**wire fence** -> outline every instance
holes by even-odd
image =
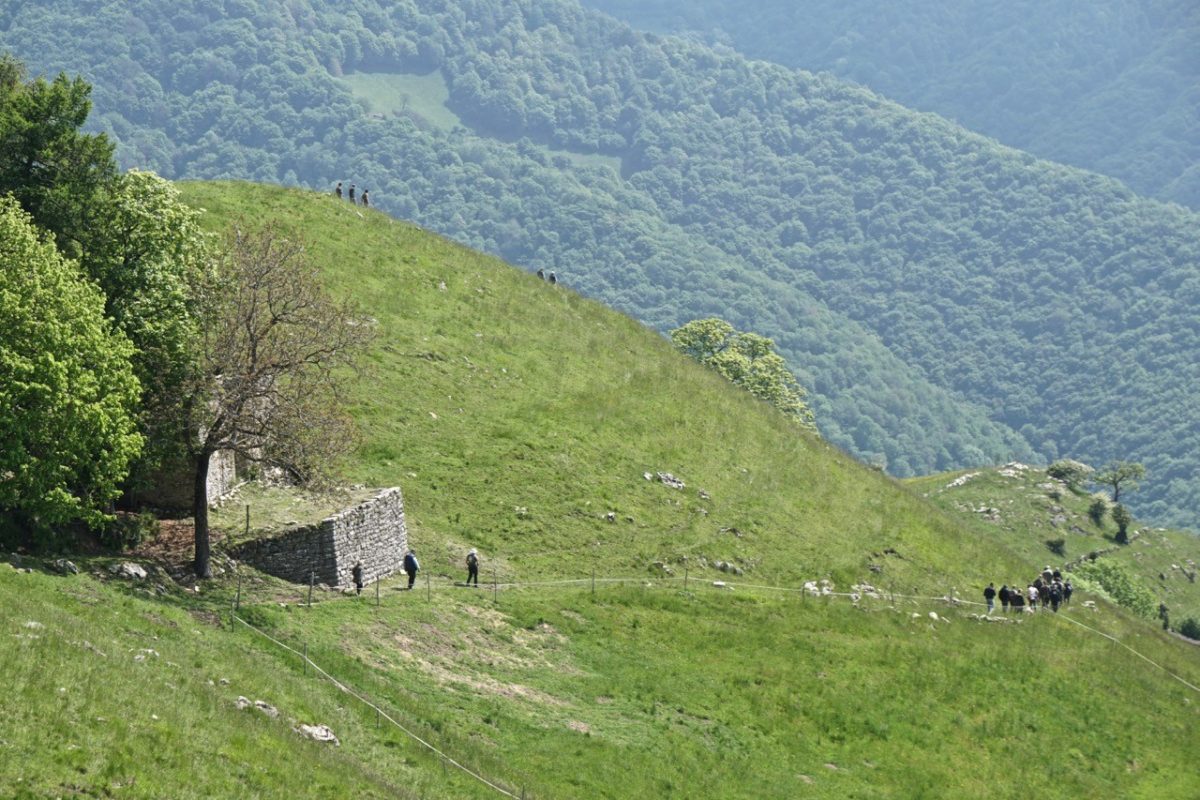
[[[682,584],[684,588],[740,589],[800,595],[801,599],[848,599],[857,604],[865,599],[888,601],[894,605],[897,600],[945,604],[951,606],[988,607],[986,603],[961,598],[954,594],[932,595],[909,594],[872,586],[866,591],[837,592],[813,583],[798,587],[724,580],[698,579],[688,575],[598,577],[595,572],[588,578],[499,582],[494,572],[492,582],[481,587],[492,591],[494,600],[498,603],[499,592],[533,588],[564,587],[589,587],[594,595],[597,586],[632,584],[653,588]],[[407,727],[365,696],[314,662],[308,655],[307,646],[299,650],[261,630],[240,616],[241,593],[240,580],[231,615],[233,620],[279,647],[301,658],[305,664],[336,687],[375,711],[378,719],[383,719],[441,759],[442,763],[458,770],[501,796],[524,800],[524,789],[517,794],[458,761]],[[1111,635],[1083,623],[1068,614],[1053,613],[1052,617],[1069,623],[1113,642],[1198,694],[1200,688]],[[439,581],[438,591],[462,589],[466,584],[452,581]],[[427,572],[426,579],[427,600],[432,601],[433,583]],[[381,604],[380,581],[375,582],[375,604]],[[312,606],[311,585],[307,605]]]

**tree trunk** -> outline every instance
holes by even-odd
[[[194,479],[193,506],[194,530],[194,547],[195,551],[194,570],[197,577],[205,579],[211,578],[208,514],[207,483],[211,452],[204,451],[196,456]]]

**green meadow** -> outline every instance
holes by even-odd
[[[952,798],[986,796],[1193,798],[1200,795],[1200,660],[1196,649],[1101,599],[1079,594],[1069,610],[1006,622],[980,620],[978,605],[906,596],[977,598],[987,581],[1028,575],[1047,560],[1030,528],[1006,530],[933,495],[955,476],[911,488],[859,463],[677,353],[655,332],[571,291],[378,213],[309,193],[240,183],[183,185],[213,230],[279,219],[304,241],[332,291],[358,300],[378,334],[351,396],[362,444],[338,469],[345,485],[403,487],[410,539],[425,567],[414,592],[392,579],[355,596],[292,586],[218,557],[220,577],[198,586],[176,583],[152,563],[149,580],[132,584],[109,576],[110,557],[80,557],[81,575],[55,576],[34,558],[0,568],[0,670],[9,686],[0,696],[0,797],[181,797],[620,798]],[[323,500],[250,489],[213,515],[224,536],[256,535],[324,512]],[[483,586],[460,587],[468,547],[481,551]],[[817,598],[798,590],[821,579],[843,594],[867,581],[880,591]],[[310,743],[294,731],[301,724],[328,724],[341,744]],[[1106,540],[1099,530],[1067,543],[1068,555]],[[239,696],[277,709],[237,708]],[[685,485],[674,489],[657,475],[668,472]]]

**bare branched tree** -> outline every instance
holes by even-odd
[[[218,280],[210,292],[208,319],[199,349],[197,368],[183,405],[188,447],[194,467],[195,574],[211,577],[207,481],[211,457],[219,451],[229,450],[248,460],[279,469],[297,482],[309,482],[324,475],[326,467],[354,444],[353,427],[343,408],[343,384],[357,375],[356,360],[372,337],[373,324],[357,314],[351,303],[334,300],[323,289],[315,268],[309,263],[303,241],[284,232],[275,222],[255,232],[240,226],[228,235]]]

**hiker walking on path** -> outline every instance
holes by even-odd
[[[337,199],[341,200],[343,196],[342,183],[343,182],[339,181],[336,186],[334,192]]]
[[[1069,579],[1063,583],[1063,605],[1069,605],[1071,595],[1073,591],[1073,587]]]
[[[476,549],[472,548],[468,553],[466,557],[466,561],[468,572],[466,583],[468,586],[473,584],[478,588],[478,583],[479,561]]]
[[[1028,588],[1028,607],[1030,612],[1036,611],[1039,593],[1037,587],[1031,583]]]
[[[349,188],[348,193],[348,199],[351,204],[356,204],[356,193],[355,184],[352,183]]]
[[[361,196],[361,204],[365,207],[369,207],[369,201],[368,194],[369,190],[364,189]]]
[[[403,568],[408,578],[408,583],[407,588],[411,590],[415,582],[416,576],[420,569],[419,563],[412,549],[408,549],[403,560]]]
[[[990,616],[994,611],[996,592],[994,587],[994,583],[989,583],[983,592],[983,595],[986,601],[987,607],[987,612]]]
[[[1003,584],[998,594],[1002,607],[1002,612],[1006,614],[1008,613],[1010,601],[1010,591],[1007,584]]]

